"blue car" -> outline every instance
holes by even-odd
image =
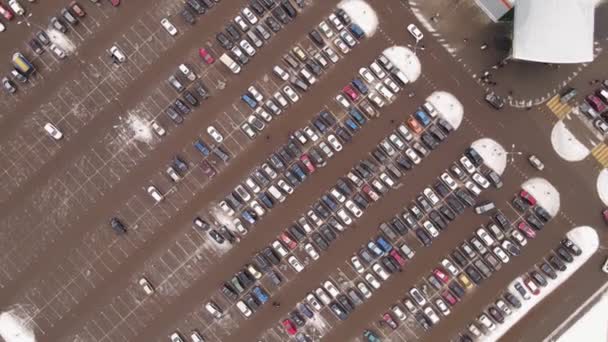
[[[360,111],[356,108],[352,108],[349,110],[349,114],[356,120],[359,125],[362,125],[366,123],[366,119]]]
[[[377,245],[386,253],[390,252],[391,251],[393,247],[392,246],[384,237],[380,236],[376,239],[376,241]]]
[[[251,109],[255,109],[257,107],[258,103],[252,98],[247,94],[243,94],[241,98]]]
[[[417,120],[425,127],[429,125],[431,123],[431,119],[424,111],[420,110],[417,110],[414,115]]]
[[[351,83],[360,93],[364,95],[368,93],[369,91],[368,87],[367,86],[361,79],[357,78],[355,78]]]
[[[360,127],[353,119],[349,118],[345,120],[346,127],[353,133],[359,130]]]
[[[255,287],[254,287],[252,291],[254,295],[255,295],[259,302],[263,304],[268,301],[268,295],[261,287],[257,286]]]
[[[353,35],[358,39],[364,38],[365,34],[361,27],[358,25],[354,23],[352,23],[349,28]]]
[[[294,174],[298,179],[301,183],[306,177],[306,175],[302,169],[298,164],[295,164],[291,169],[292,174]]]
[[[258,198],[267,209],[269,209],[273,208],[274,204],[274,203],[270,196],[269,196],[265,193],[260,193],[262,194],[258,195]]]
[[[194,144],[194,146],[203,156],[207,157],[210,155],[210,151],[207,145],[200,140],[196,140]]]

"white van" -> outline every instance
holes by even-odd
[[[224,53],[219,58],[222,63],[231,71],[235,74],[237,74],[241,71],[241,67],[229,56],[225,53]]]
[[[281,192],[275,185],[271,185],[268,189],[268,193],[277,201],[279,202],[283,202],[285,199],[285,197]]]
[[[381,83],[377,83],[375,87],[376,91],[378,91],[383,97],[389,101],[393,101],[395,97],[395,95],[385,86]]]

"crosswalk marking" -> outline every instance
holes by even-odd
[[[608,168],[608,146],[604,143],[600,143],[593,148],[591,152],[593,156],[603,167]]]
[[[560,100],[560,95],[556,95],[550,99],[546,104],[546,105],[559,119],[563,119],[571,110],[571,106],[570,106],[566,103],[561,103]]]

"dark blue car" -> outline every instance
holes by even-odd
[[[370,91],[369,90],[367,86],[361,79],[357,78],[355,78],[351,83],[360,93],[365,95],[366,94]]]
[[[200,140],[196,140],[194,143],[194,147],[204,156],[207,157],[210,155],[210,151],[207,145]]]
[[[252,98],[247,94],[243,94],[241,98],[250,108],[254,109],[257,107],[258,103]]]
[[[426,127],[427,126],[431,123],[431,119],[424,111],[420,110],[417,110],[414,115],[415,117],[422,125]]]
[[[380,236],[376,239],[376,241],[377,245],[386,253],[390,252],[391,251],[393,247],[392,246],[384,237]]]
[[[359,125],[362,125],[366,123],[366,119],[362,113],[356,108],[352,108],[349,110],[349,114],[356,120]]]
[[[255,295],[259,302],[263,304],[264,303],[268,301],[268,295],[261,287],[257,286],[255,287],[254,287],[252,291],[254,295]]]
[[[364,38],[365,34],[361,27],[358,25],[354,23],[352,23],[349,28],[353,35],[358,39]]]

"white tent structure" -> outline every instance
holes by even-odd
[[[581,63],[593,61],[593,48],[594,18],[595,0],[516,0],[515,4],[513,42],[513,59],[550,63]]]

